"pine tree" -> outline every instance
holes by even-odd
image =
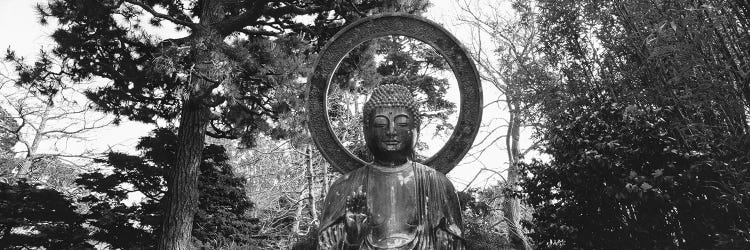
[[[174,166],[177,138],[173,131],[168,129],[158,129],[153,131],[153,135],[141,139],[137,147],[143,154],[136,156],[119,153],[109,153],[106,159],[99,161],[109,166],[97,172],[82,174],[76,182],[92,193],[80,200],[89,207],[89,211],[85,216],[90,225],[94,227],[92,238],[101,242],[105,242],[115,248],[155,248],[163,216],[164,196],[166,185],[163,175]],[[194,243],[214,248],[228,243],[251,244],[250,235],[255,234],[257,220],[245,215],[253,205],[245,193],[245,179],[234,175],[223,147],[214,145],[204,147],[198,185],[199,197],[197,211],[195,215],[192,237]],[[143,197],[139,200],[132,200],[139,196]]]
[[[76,207],[61,193],[53,189],[43,187],[37,184],[30,184],[23,180],[13,183],[0,182],[0,249],[26,249],[42,247],[48,249],[90,249],[94,247],[87,242],[89,232],[83,227],[84,219],[76,211]]]
[[[245,144],[252,145],[255,134],[268,128],[267,120],[276,117],[276,108],[284,105],[273,100],[273,87],[298,79],[301,73],[274,59],[281,54],[308,56],[317,49],[342,26],[369,13],[374,9],[392,5],[397,1],[373,0],[352,2],[315,0],[297,1],[249,1],[196,0],[192,1],[138,0],[111,1],[87,0],[51,0],[48,4],[39,8],[43,22],[47,18],[56,18],[60,27],[52,36],[59,46],[53,51],[73,66],[70,73],[80,77],[100,77],[111,80],[111,84],[89,93],[89,97],[105,111],[139,121],[152,122],[162,119],[179,122],[177,163],[167,176],[168,198],[159,249],[183,249],[189,247],[193,215],[197,204],[197,184],[201,153],[206,135],[223,138],[242,138]],[[174,39],[160,39],[157,32],[151,32],[149,28],[165,24],[182,31],[183,37]],[[313,43],[305,49],[287,45]],[[312,22],[303,22],[301,16],[312,17]]]

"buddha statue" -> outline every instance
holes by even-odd
[[[363,125],[366,145],[374,157],[374,161],[364,166],[346,173],[332,184],[324,203],[324,210],[318,233],[318,244],[320,249],[397,249],[402,250],[421,249],[464,249],[461,215],[458,198],[453,186],[445,175],[429,167],[414,161],[414,149],[419,131],[419,106],[405,86],[392,84],[377,86],[363,108]]]

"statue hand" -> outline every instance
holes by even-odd
[[[347,236],[346,241],[351,244],[358,244],[360,236],[364,228],[368,218],[367,211],[367,201],[365,195],[359,194],[361,195],[356,195],[347,197],[346,205],[345,220],[345,228]]]

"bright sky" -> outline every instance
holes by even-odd
[[[53,47],[53,43],[49,37],[54,29],[55,25],[41,26],[33,7],[36,2],[44,2],[46,1],[14,0],[0,0],[0,34],[3,34],[0,44],[3,56],[9,46],[19,55],[31,59],[35,57],[41,47],[49,48]],[[496,171],[503,171],[507,164],[507,155],[504,150],[505,140],[501,138],[477,159],[465,158],[463,163],[453,170],[449,176],[460,191],[482,168],[490,168]],[[121,126],[102,129],[93,136],[94,140],[79,147],[83,147],[105,149],[112,146],[121,151],[131,151],[138,138],[144,136],[151,130],[151,126],[133,122],[124,122]],[[459,12],[455,2],[451,0],[433,0],[433,6],[427,14],[426,17],[443,25],[466,45],[471,37],[466,27],[458,25],[454,18]],[[491,126],[497,126],[503,124],[499,119],[507,118],[507,113],[502,106],[494,106],[484,110],[484,120]],[[489,184],[495,184],[498,178],[487,171],[478,177],[471,186],[483,186]],[[501,95],[491,84],[484,84],[484,104],[490,103]],[[494,135],[498,136],[504,133],[505,129],[500,129]],[[527,144],[526,140],[522,140],[522,145]]]
[[[42,48],[48,49],[54,47],[54,43],[50,37],[55,27],[55,23],[45,26],[39,25],[39,19],[34,7],[36,3],[46,1],[12,0],[1,0],[0,5],[0,33],[3,37],[0,41],[0,54],[5,55],[6,49],[14,50],[18,56],[25,57],[28,64],[32,62]],[[127,121],[116,127],[108,127],[97,130],[96,134],[86,135],[88,142],[84,143],[76,143],[72,145],[62,146],[66,152],[71,154],[88,150],[101,152],[109,148],[119,151],[129,152],[134,151],[134,146],[139,137],[143,136],[151,130],[151,126],[140,123]],[[56,151],[53,144],[40,144],[40,153],[45,153]],[[8,73],[11,69],[0,69],[0,72]],[[81,101],[86,98],[79,95]],[[57,145],[58,151],[61,145]]]

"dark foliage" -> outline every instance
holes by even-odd
[[[750,148],[746,138],[729,138],[711,143],[711,147],[698,151],[680,144],[678,140],[670,136],[671,124],[661,117],[668,117],[672,110],[656,108],[642,109],[606,101],[583,105],[559,114],[550,123],[544,138],[549,142],[546,152],[555,158],[550,164],[535,163],[528,165],[525,170],[533,176],[523,180],[522,186],[528,195],[527,200],[535,209],[531,235],[542,248],[569,248],[675,249],[679,248],[702,249],[726,248],[733,249],[747,247],[750,243],[747,232],[750,220],[747,213],[750,197],[746,183],[750,183],[749,162],[746,153]]]
[[[730,15],[732,8],[741,7],[739,2],[709,1],[702,4],[694,1],[540,1],[542,38],[550,65],[560,70],[562,82],[539,87],[547,96],[540,106],[542,125],[539,135],[544,143],[543,151],[553,157],[549,163],[534,162],[525,166],[526,175],[522,183],[528,204],[535,209],[533,219],[526,224],[532,231],[531,236],[539,249],[745,249],[750,247],[750,179],[748,151],[747,97],[743,89],[747,84],[746,75],[730,65],[737,63],[747,65],[746,44],[727,42],[746,37],[746,16]]]
[[[304,76],[304,69],[298,61],[296,66],[287,55],[292,55],[309,60],[333,34],[346,24],[370,13],[400,5],[390,0],[368,0],[355,3],[317,0],[299,1],[235,1],[215,4],[211,1],[190,1],[186,4],[172,1],[135,1],[52,0],[38,8],[44,24],[48,18],[54,18],[61,24],[52,36],[58,45],[53,54],[65,59],[66,73],[77,79],[100,77],[112,80],[112,84],[88,92],[88,96],[101,110],[137,121],[152,123],[159,119],[176,120],[182,108],[185,94],[190,91],[204,91],[191,80],[200,79],[219,84],[227,91],[200,94],[201,101],[219,115],[213,117],[208,135],[220,138],[240,138],[251,147],[258,132],[267,132],[269,126],[262,123],[268,118],[275,119],[292,105],[276,98],[274,88]],[[164,28],[163,23],[172,23],[178,31],[188,33],[184,37],[173,39],[159,39],[149,28]],[[224,10],[222,19],[210,24],[192,22],[194,18],[205,19],[207,3]],[[204,60],[211,60],[214,64],[210,72],[195,73]],[[314,18],[312,22],[302,22],[294,17],[308,15]],[[230,44],[223,42],[230,37],[241,37]],[[36,76],[39,70],[29,69],[27,75]],[[150,12],[161,13],[162,17],[153,17]],[[211,58],[203,58],[207,52],[213,53]],[[284,134],[277,129],[273,135]]]
[[[318,245],[318,236],[317,231],[319,230],[315,227],[311,227],[308,234],[299,238],[296,242],[292,247],[292,250],[306,250],[317,249]]]
[[[176,136],[170,129],[156,129],[152,136],[142,138],[137,147],[144,155],[135,156],[118,153],[110,153],[107,158],[100,161],[112,167],[99,172],[82,174],[76,182],[93,193],[80,200],[89,206],[90,211],[85,215],[89,223],[95,228],[92,238],[110,244],[116,248],[147,248],[154,247],[162,219],[162,197],[166,188],[163,176],[165,169],[173,166],[175,160]],[[193,234],[194,242],[206,245],[219,245],[231,242],[241,244],[250,242],[249,235],[255,233],[256,220],[248,217],[244,213],[253,206],[245,194],[245,179],[233,175],[224,147],[209,144],[203,151],[203,162],[200,167],[199,188],[200,194],[198,211],[195,215]],[[131,193],[144,195],[139,202],[132,200]]]
[[[18,141],[17,135],[16,131],[20,128],[18,124],[6,110],[0,108],[0,158],[7,154],[11,153],[14,146]]]
[[[88,232],[82,225],[84,221],[82,217],[76,213],[76,207],[59,192],[55,190],[42,187],[35,184],[29,184],[24,179],[13,184],[0,182],[0,249],[25,249],[41,247],[48,249],[93,249],[93,245],[87,244]]]
[[[426,97],[422,104],[423,111],[455,110],[456,105],[445,100],[448,86],[448,79],[436,77],[429,75],[436,72],[451,69],[445,59],[432,47],[417,40],[406,37],[393,36],[375,39],[364,43],[357,47],[344,58],[338,68],[332,80],[340,89],[356,93],[367,93],[379,83],[404,85],[414,93]],[[446,120],[450,112],[438,112],[435,118]],[[377,57],[382,57],[382,61],[376,62]]]
[[[490,250],[511,248],[506,239],[499,231],[497,227],[500,223],[497,222],[502,220],[502,218],[493,213],[493,206],[492,201],[485,199],[485,197],[478,198],[480,191],[471,188],[470,190],[458,192],[459,199],[462,211],[462,217],[464,225],[464,237],[467,249],[486,250]]]

